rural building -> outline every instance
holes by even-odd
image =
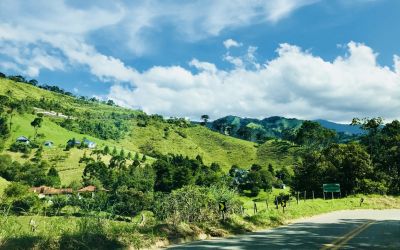
[[[78,146],[82,143],[78,140],[72,139],[71,139],[67,141],[67,145],[72,146],[70,147]]]
[[[44,141],[44,146],[48,147],[52,147],[54,143],[51,141],[46,141],[45,143]]]
[[[51,187],[45,186],[42,186],[38,187],[34,187],[30,188],[30,191],[38,194],[40,198],[47,196],[57,195],[68,194],[72,194],[73,192],[72,188],[66,188],[58,189]]]
[[[84,139],[83,141],[83,145],[90,149],[92,149],[96,148],[96,143],[91,141],[87,139]]]
[[[90,192],[94,192],[96,191],[96,187],[92,185],[90,185],[85,187],[84,187],[78,190],[78,193]]]
[[[30,142],[28,138],[24,136],[21,136],[17,138],[16,141],[17,142],[24,143],[25,144],[29,144]]]
[[[29,190],[32,192],[36,193],[41,198],[48,196],[57,195],[66,195],[76,193],[86,193],[93,193],[98,189],[94,186],[90,185],[82,188],[74,192],[72,188],[63,188],[59,189],[51,187],[46,186],[42,185],[44,186],[35,187],[31,187]],[[101,189],[101,191],[107,191],[109,190]]]

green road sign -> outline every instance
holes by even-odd
[[[340,184],[323,184],[323,191],[326,192],[340,192]]]

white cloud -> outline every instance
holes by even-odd
[[[137,55],[142,55],[151,51],[152,38],[147,35],[151,31],[157,31],[161,25],[172,25],[187,40],[194,40],[217,35],[223,30],[249,25],[253,23],[266,22],[270,20],[269,16],[275,16],[274,22],[284,17],[277,5],[282,6],[290,5],[285,13],[289,13],[309,2],[303,0],[299,2],[275,0],[267,4],[258,0],[245,1],[235,0],[212,1],[214,0],[199,1],[175,2],[156,0],[140,2],[106,1],[81,3],[58,0],[49,2],[44,0],[30,1],[4,0],[0,2],[0,55],[7,57],[2,59],[4,67],[16,70],[31,77],[37,77],[42,69],[53,70],[61,70],[78,65],[86,65],[91,73],[103,80],[112,79],[119,81],[131,81],[135,76],[135,70],[125,66],[123,62],[114,57],[101,54],[88,41],[92,33],[100,31],[104,32],[103,36],[112,37],[119,46]],[[229,47],[242,45],[229,38],[224,44]],[[240,60],[232,58],[232,63],[239,65]]]
[[[259,0],[225,0],[217,1],[211,0],[177,1],[152,0],[148,1],[98,1],[94,3],[86,1],[82,2],[59,0],[50,1],[40,0],[31,1],[11,0],[1,0],[0,5],[0,39],[11,39],[20,41],[35,40],[38,35],[42,34],[71,36],[86,41],[93,33],[101,31],[105,38],[112,37],[114,42],[138,56],[152,52],[153,37],[152,32],[158,32],[163,26],[172,27],[173,31],[178,31],[177,38],[192,41],[218,35],[224,30],[237,28],[257,23],[277,22],[299,8],[314,2],[309,0],[271,0],[267,3]],[[27,33],[19,32],[22,27]],[[7,25],[10,29],[4,30]]]
[[[242,46],[242,44],[232,39],[228,39],[224,41],[223,44],[224,45],[226,49],[230,49],[232,47],[238,47]]]
[[[394,68],[396,73],[400,75],[400,57],[396,55],[395,54],[393,58],[394,62]]]
[[[323,118],[338,121],[350,121],[353,117],[376,116],[382,116],[388,119],[400,118],[398,114],[400,107],[400,75],[394,70],[378,65],[376,61],[377,54],[370,48],[363,44],[351,42],[347,45],[347,55],[338,57],[332,61],[327,61],[296,46],[282,43],[277,50],[277,57],[267,62],[262,66],[253,69],[237,68],[227,71],[210,67],[204,67],[200,65],[209,65],[194,59],[190,64],[198,69],[199,73],[193,73],[181,67],[154,67],[144,72],[138,74],[131,87],[119,85],[113,85],[108,96],[123,106],[141,108],[150,113],[158,113],[168,116],[186,116],[197,119],[201,114],[208,113],[213,119],[230,114],[252,117],[264,117],[274,115],[280,115],[308,119]],[[398,56],[394,59],[398,66]]]
[[[268,7],[266,8],[267,14],[267,20],[273,22],[277,22],[282,19],[286,17],[295,10],[305,5],[308,5],[319,1],[317,0],[279,0],[277,1],[267,1],[266,6]]]
[[[207,62],[203,62],[199,61],[196,59],[192,59],[192,61],[190,61],[189,65],[194,67],[199,70],[206,71],[213,73],[217,72],[217,68],[214,64]]]

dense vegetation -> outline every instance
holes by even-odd
[[[359,141],[354,141],[347,144],[338,144],[331,142],[332,134],[316,124],[312,126],[307,125],[309,131],[304,133],[298,133],[298,141],[307,147],[311,146],[313,147],[303,153],[302,161],[294,167],[295,175],[293,181],[293,190],[319,190],[323,183],[340,183],[342,187],[342,191],[346,193],[362,193],[399,194],[400,172],[400,166],[399,162],[400,156],[400,122],[395,120],[390,123],[383,125],[381,118],[374,118],[361,120],[355,119],[353,123],[362,127],[367,132],[361,136]],[[307,128],[303,125],[299,132]],[[310,138],[314,138],[310,144]],[[306,139],[302,139],[305,135]]]
[[[260,120],[252,118],[243,118],[235,116],[225,116],[227,117],[220,118],[208,123],[204,123],[210,128],[221,133],[253,142],[262,143],[272,138],[276,138],[288,140],[291,140],[298,129],[300,128],[304,121],[299,119],[274,116]],[[340,142],[344,142],[355,139],[364,132],[362,130],[359,126],[353,126],[335,123],[324,120],[316,120],[315,122],[324,127],[333,130],[337,133],[335,141]]]

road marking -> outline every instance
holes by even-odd
[[[321,250],[332,249],[338,249],[341,247],[353,238],[359,234],[376,221],[369,221],[365,223],[354,229],[341,237],[340,237],[331,243],[329,244],[325,244],[324,247],[321,248]]]

